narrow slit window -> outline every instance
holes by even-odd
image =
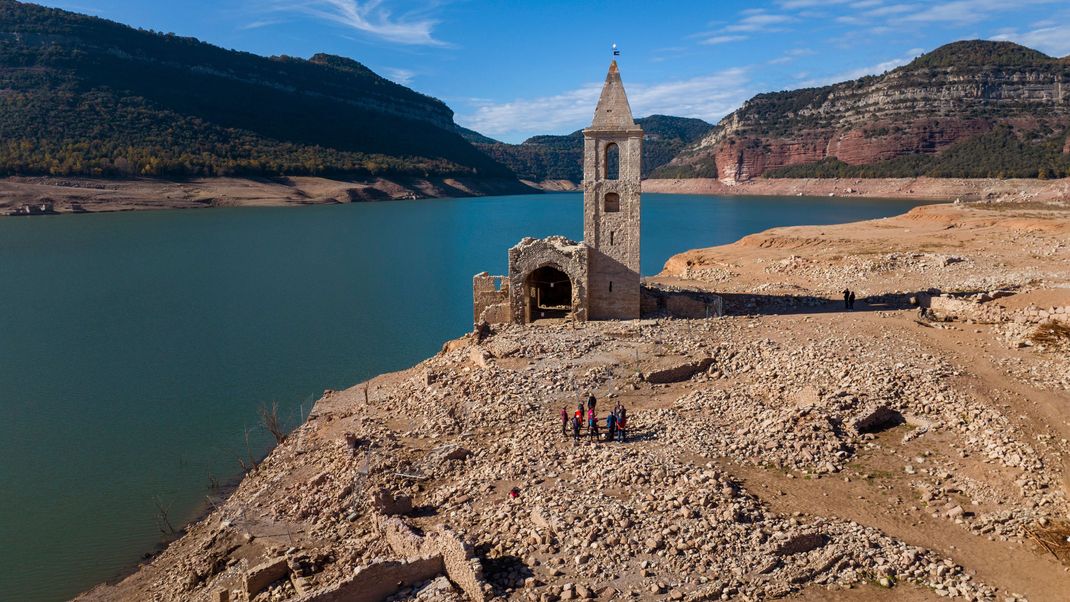
[[[612,292],[613,290],[613,284],[611,280],[609,283],[609,292]]]
[[[620,212],[620,196],[616,193],[607,193],[604,198],[604,212]]]
[[[610,233],[610,244],[613,245],[615,244],[615,233],[616,232],[612,231]]]
[[[605,156],[604,160],[605,172],[605,179],[610,180],[617,180],[619,177],[619,157],[620,153],[618,145],[614,143],[608,143],[605,149]]]

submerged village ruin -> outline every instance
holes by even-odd
[[[780,228],[746,237],[737,243],[675,255],[657,277],[639,278],[642,130],[634,124],[616,63],[612,64],[591,127],[584,131],[584,241],[526,238],[509,251],[508,275],[478,274],[473,282],[475,332],[446,343],[441,352],[409,369],[382,375],[343,391],[325,391],[309,417],[244,478],[234,493],[131,576],[80,595],[78,601],[126,600],[240,602],[445,602],[603,600],[834,600],[844,602],[957,599],[974,601],[1065,600],[1070,588],[1070,413],[1070,222],[1066,207],[966,204],[922,206],[898,217],[850,224]],[[600,413],[616,402],[627,406],[632,425],[626,442],[564,432],[557,416],[590,393],[598,397]],[[860,290],[858,311],[844,312],[833,300],[846,285]]]
[[[590,127],[583,130],[583,197],[584,241],[576,242],[559,235],[541,239],[525,238],[508,251],[508,275],[477,274],[473,280],[474,325],[527,324],[543,320],[629,320],[656,314],[706,318],[722,314],[721,299],[715,295],[642,286],[640,275],[641,226],[641,176],[643,129],[635,124],[617,63],[612,61]]]

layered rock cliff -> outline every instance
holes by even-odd
[[[1068,131],[1070,123],[1070,63],[1009,42],[966,41],[949,44],[885,74],[822,87],[757,95],[724,119],[712,131],[655,173],[655,177],[717,177],[728,184],[763,175],[777,175],[780,168],[817,164],[814,168],[797,169],[786,175],[801,176],[839,175],[886,176],[944,175],[965,177],[1005,176],[1062,176],[1070,169]],[[939,157],[948,150],[969,141],[976,141],[971,153],[977,160],[949,165]],[[856,166],[880,166],[866,170]]]

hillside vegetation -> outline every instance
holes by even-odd
[[[497,142],[476,144],[479,148],[514,171],[520,178],[533,181],[556,180],[581,181],[583,177],[583,138],[582,129],[567,135],[546,135],[536,136],[516,145]],[[642,173],[645,177],[659,167],[667,163],[689,144],[697,140],[710,131],[713,126],[703,120],[660,115],[654,115],[635,120],[644,130]]]
[[[10,0],[0,0],[0,174],[119,176],[321,175],[334,176],[397,174],[412,175],[513,177],[509,170],[487,157],[456,133],[452,112],[444,103],[384,79],[354,60],[321,54],[307,60],[284,56],[267,58],[219,48],[193,39],[133,29],[113,22]]]

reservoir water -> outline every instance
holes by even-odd
[[[209,483],[239,476],[238,458],[246,455],[245,431],[252,429],[253,454],[266,450],[265,434],[256,430],[258,405],[276,402],[292,426],[325,388],[343,389],[378,373],[409,367],[471,328],[471,277],[478,272],[505,273],[507,249],[524,236],[563,235],[582,238],[581,194],[447,199],[292,208],[247,208],[0,219],[0,600],[60,601],[131,566],[161,538],[156,508],[163,505],[176,526],[194,517],[212,492]],[[773,226],[836,223],[900,214],[916,204],[909,201],[815,198],[673,196],[650,194],[643,196],[643,274],[655,274],[672,254],[694,248],[727,243]]]

